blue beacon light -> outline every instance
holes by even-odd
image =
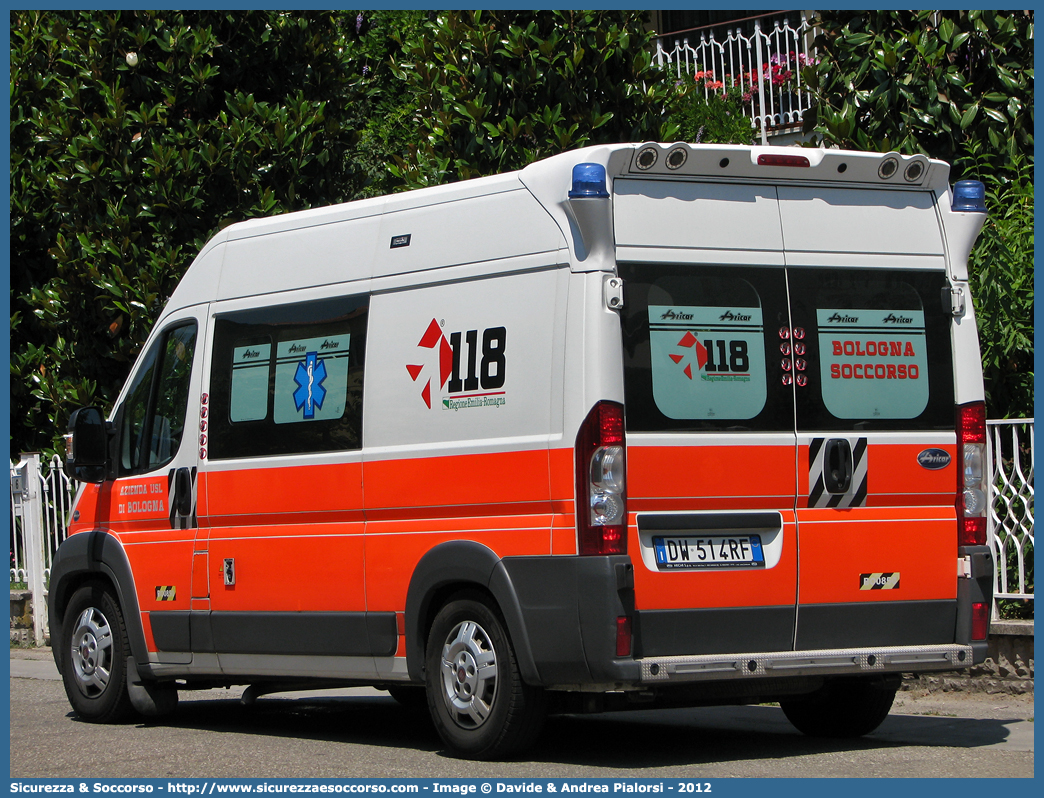
[[[957,212],[971,212],[986,213],[984,184],[976,180],[962,180],[955,183],[953,189],[953,199],[951,210]]]
[[[607,178],[604,166],[594,163],[581,163],[574,166],[572,172],[572,187],[568,194],[569,199],[582,198],[609,198],[606,186]]]

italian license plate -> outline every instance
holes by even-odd
[[[732,535],[734,536],[676,537],[655,536],[653,542],[657,566],[661,570],[736,567],[756,568],[764,567],[764,556],[760,535]]]

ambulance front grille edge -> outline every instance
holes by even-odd
[[[668,682],[797,676],[821,674],[825,675],[954,670],[972,666],[973,654],[971,646],[951,644],[916,646],[803,651],[766,652],[724,655],[720,654],[645,658],[640,661],[642,682]]]

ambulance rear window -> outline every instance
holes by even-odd
[[[948,284],[943,271],[794,268],[788,269],[795,326],[806,329],[808,389],[797,389],[798,429],[856,430],[883,429],[953,429],[953,373],[950,330],[952,320],[943,296]]]
[[[619,267],[625,291],[622,319],[627,430],[634,432],[701,431],[763,431],[824,430],[868,430],[953,429],[953,374],[949,306],[943,300],[947,284],[945,272],[898,269],[759,267],[720,265],[662,265],[621,263]]]
[[[921,414],[927,405],[929,376],[925,332],[925,315],[914,293],[911,300],[890,302],[891,307],[883,309],[840,307],[817,308],[818,342],[821,355],[820,379],[826,410],[839,419],[855,419],[871,417],[890,418],[913,418]]]
[[[775,268],[636,265],[621,264],[626,294],[623,315],[626,405],[629,431],[705,430],[785,430],[793,428],[792,394],[784,389],[780,359],[774,352],[779,327],[786,324],[785,283],[783,269]]]

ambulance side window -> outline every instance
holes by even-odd
[[[194,322],[174,327],[164,333],[145,354],[123,406],[121,415],[119,471],[121,475],[144,473],[164,466],[176,456],[183,436],[197,327]]]
[[[368,297],[344,297],[224,313],[216,315],[210,396],[210,459],[296,454],[357,449],[361,447],[362,391]]]

